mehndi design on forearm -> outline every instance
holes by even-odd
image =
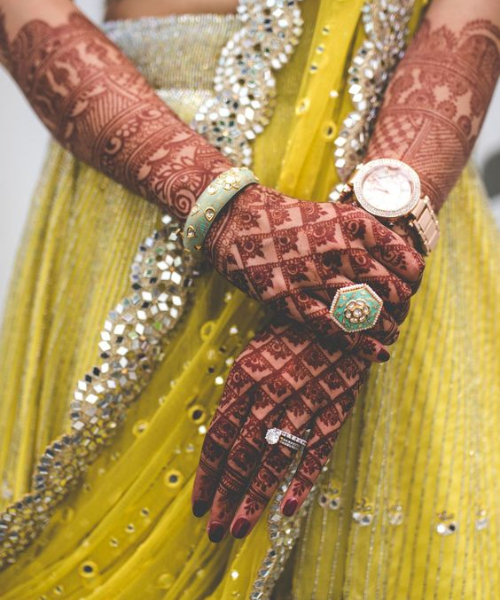
[[[425,19],[397,70],[387,92],[368,151],[368,158],[391,157],[405,161],[415,169],[420,177],[424,193],[429,196],[435,209],[440,209],[468,160],[480,130],[500,72],[500,29],[486,20],[470,21],[457,33],[445,25],[434,27],[430,19]]]
[[[166,209],[177,218],[184,219],[197,198],[209,182],[232,165],[224,156],[180,119],[159,99],[147,82],[114,44],[82,15],[75,11],[69,15],[66,23],[53,27],[40,20],[27,22],[11,41],[8,36],[5,15],[0,11],[0,56],[44,123],[60,143],[78,158],[90,164],[133,191]]]
[[[24,24],[10,41],[5,16],[0,21],[1,52],[5,62],[40,117],[57,139],[78,158],[87,162],[142,196],[162,205],[178,218],[185,218],[198,196],[216,176],[231,166],[230,161],[174,114],[158,97],[138,71],[104,35],[79,13],[71,8],[61,14],[55,27],[36,19]],[[247,246],[259,237],[254,227],[239,250],[241,268],[219,269],[234,283],[261,300],[286,303],[287,292],[293,288],[302,316],[307,313],[309,323],[313,307],[319,308],[315,315],[327,326],[333,327],[326,304],[307,298],[308,306],[300,292],[309,286],[324,291],[325,300],[330,300],[336,286],[325,285],[327,279],[336,278],[336,283],[351,281],[338,276],[355,270],[361,279],[368,277],[381,291],[381,297],[387,301],[387,312],[379,323],[385,330],[379,341],[389,343],[397,337],[396,322],[407,309],[410,291],[406,281],[412,284],[420,278],[422,266],[412,250],[378,224],[377,258],[372,260],[357,241],[349,242],[349,229],[340,235],[332,231],[329,237],[324,227],[335,226],[317,213],[341,211],[330,206],[321,208],[314,203],[296,201],[296,208],[288,208],[299,221],[279,239],[265,241],[261,234],[259,243],[271,248],[272,241],[284,265],[276,265],[276,251],[261,258],[254,256]],[[244,202],[255,209],[251,217],[262,222],[273,213],[278,227],[278,208],[289,201],[276,191],[260,186],[253,186],[253,191],[244,197]],[[280,294],[268,293],[280,278],[278,271],[283,274],[289,289]],[[217,251],[211,253],[214,260],[230,264],[225,255],[231,248],[218,244]],[[239,228],[238,215],[243,219],[251,213],[249,209],[245,214],[234,213],[234,223],[229,223],[226,232]],[[364,336],[364,349],[377,354],[382,350]],[[311,281],[309,249],[312,243],[315,256]],[[308,223],[308,213],[324,222]],[[329,245],[337,246],[337,253],[328,253]],[[268,287],[267,282],[274,275],[274,285]],[[264,208],[274,203],[276,210]],[[358,220],[363,221],[367,215],[361,214]],[[296,246],[295,237],[302,242]]]

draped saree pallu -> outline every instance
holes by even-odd
[[[37,191],[10,290],[2,341],[0,420],[0,460],[2,472],[0,527],[0,596],[1,600],[97,599],[232,600],[300,600],[461,598],[494,600],[498,595],[499,529],[497,506],[499,441],[499,326],[498,238],[480,181],[471,167],[464,173],[439,217],[443,233],[389,363],[375,368],[339,438],[319,483],[298,515],[287,520],[278,511],[281,489],[254,531],[242,542],[229,537],[217,546],[207,540],[204,520],[191,516],[190,495],[201,444],[234,358],[267,318],[261,307],[182,252],[173,220],[53,144]],[[275,3],[285,12],[270,12],[253,0],[240,1],[238,16],[192,15],[105,23],[104,31],[134,61],[165,103],[238,164],[250,164],[263,183],[300,198],[322,202],[363,156],[389,71],[401,56],[408,31],[415,29],[423,9],[422,1],[372,2],[331,0]],[[250,87],[231,86],[238,71],[231,59],[240,46],[264,49],[273,30],[278,36],[255,60]],[[264,18],[275,19],[267,30]]]

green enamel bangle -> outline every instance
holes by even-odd
[[[231,168],[220,175],[203,191],[196,203],[192,208],[184,226],[183,234],[184,248],[189,251],[200,251],[209,229],[216,216],[220,211],[233,197],[247,186],[253,183],[257,183],[258,179],[249,168]]]

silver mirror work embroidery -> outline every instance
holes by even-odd
[[[46,526],[58,505],[77,484],[81,476],[109,442],[120,424],[126,419],[128,406],[139,397],[163,356],[163,351],[169,335],[178,323],[185,311],[190,287],[198,273],[192,258],[185,253],[176,233],[178,226],[170,217],[164,215],[162,228],[142,243],[131,270],[132,293],[111,311],[104,325],[99,346],[102,363],[94,368],[77,384],[70,412],[71,432],[61,436],[47,447],[35,469],[31,491],[18,501],[8,506],[0,516],[0,569],[15,562],[18,554],[28,547]]]
[[[13,563],[18,555],[31,544],[46,526],[55,510],[109,441],[126,417],[128,405],[138,398],[162,358],[162,351],[185,310],[189,290],[197,273],[193,260],[184,253],[183,246],[177,234],[178,224],[165,215],[162,229],[152,234],[141,246],[131,271],[133,294],[121,302],[110,314],[102,332],[99,347],[103,364],[95,367],[77,384],[71,409],[71,432],[62,436],[48,446],[35,469],[31,492],[7,507],[0,516],[0,570]],[[276,93],[276,83],[271,73],[287,63],[300,36],[303,23],[297,0],[240,0],[238,15],[243,28],[233,36],[222,51],[214,84],[215,96],[202,106],[192,126],[227,156],[239,164],[252,165],[251,141],[264,130],[272,113],[271,103]]]
[[[362,19],[366,38],[354,57],[348,72],[348,89],[354,108],[343,121],[339,135],[334,142],[335,146],[334,157],[336,169],[341,180],[345,183],[357,165],[363,160],[383,99],[384,94],[392,73],[403,56],[408,32],[408,25],[413,10],[414,0],[379,0],[365,2],[362,11]],[[335,190],[331,196],[332,201],[338,198]]]
[[[276,84],[273,74],[287,63],[302,33],[303,22],[298,4],[302,0],[240,0],[237,11],[242,27],[229,41],[222,51],[214,82],[215,96],[206,101],[197,112],[192,127],[207,138],[212,144],[239,166],[252,166],[252,151],[251,142],[266,128],[272,114],[272,103],[276,95]]]
[[[316,493],[316,485],[311,489],[309,494],[297,513],[291,517],[285,517],[280,510],[280,505],[289,486],[302,455],[301,450],[293,462],[286,478],[281,484],[272,500],[267,517],[269,535],[271,546],[263,560],[259,569],[248,600],[269,600],[276,583],[283,570],[293,548],[299,536],[301,523]],[[323,478],[323,473],[319,479]]]

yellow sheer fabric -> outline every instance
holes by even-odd
[[[468,170],[458,184],[441,214],[442,240],[428,264],[425,277],[390,363],[376,367],[340,437],[316,496],[304,520],[300,540],[275,591],[276,600],[298,600],[463,598],[494,599],[498,594],[499,529],[496,505],[500,449],[498,396],[500,387],[498,301],[499,238],[485,203],[480,181]],[[228,538],[217,547],[206,540],[205,521],[191,516],[190,499],[192,481],[205,428],[220,396],[230,362],[264,320],[262,310],[210,271],[197,284],[193,307],[183,321],[149,387],[131,409],[126,424],[53,519],[43,536],[0,576],[1,600],[81,599],[243,600],[260,597],[256,581],[265,580],[268,551],[279,542],[270,539],[266,519],[243,542]],[[139,243],[156,226],[159,211],[53,145],[44,169],[12,283],[1,348],[0,453],[4,504],[27,490],[32,469],[45,445],[64,430],[72,392],[77,380],[96,362],[99,331],[108,312],[128,291],[128,271]],[[360,22],[361,0],[308,0],[302,4],[307,28],[291,63],[278,76],[278,103],[270,125],[256,141],[254,169],[262,181],[301,198],[322,201],[336,180],[331,154],[335,131],[351,107],[344,83],[350,57],[363,38]],[[238,26],[232,17],[203,16],[174,19],[142,20],[140,43],[135,51],[131,23],[116,37],[179,116],[188,122],[210,92],[216,53]],[[189,40],[181,56],[176,42]],[[182,73],[174,64],[182,59]],[[422,6],[416,8],[414,26]]]

